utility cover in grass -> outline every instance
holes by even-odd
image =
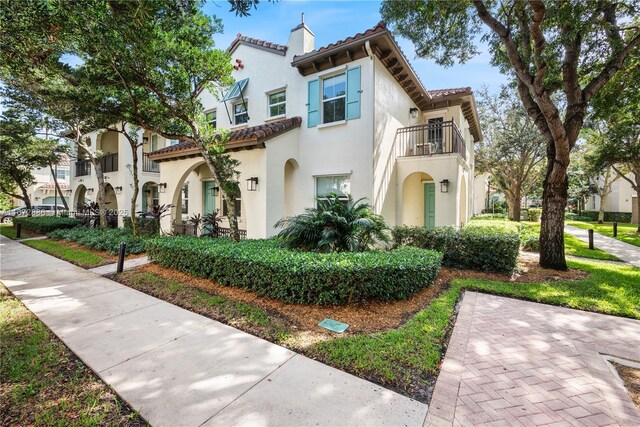
[[[349,326],[348,324],[337,321],[332,319],[326,318],[317,325],[331,331],[339,333],[343,333]]]

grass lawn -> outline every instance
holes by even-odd
[[[16,239],[16,230],[13,226],[12,224],[0,224],[0,234],[11,239]]]
[[[615,256],[596,247],[594,250],[590,250],[587,242],[585,242],[567,233],[564,233],[565,245],[565,253],[568,255],[594,259],[620,261],[620,259]],[[540,232],[540,223],[534,222],[522,222],[533,228],[535,228],[538,233]]]
[[[626,223],[618,223],[618,233],[616,238],[621,241],[637,246],[640,246],[640,234],[636,233],[638,226],[634,224]],[[613,237],[613,223],[609,223],[599,224],[596,222],[570,221],[566,221],[567,224],[584,229],[588,229],[593,228],[595,232],[609,237]]]
[[[367,378],[375,379],[382,384],[395,384],[401,389],[421,379],[415,377],[437,372],[443,349],[443,339],[451,325],[450,320],[461,291],[474,290],[550,304],[640,319],[640,269],[626,266],[588,261],[569,261],[570,267],[584,270],[591,273],[586,279],[576,281],[539,283],[519,283],[472,279],[455,279],[448,290],[443,293],[426,308],[418,313],[400,328],[375,334],[352,336],[318,343],[313,350],[316,357],[331,365]]]
[[[110,262],[110,260],[95,253],[90,251],[67,246],[58,241],[48,240],[31,240],[25,241],[23,243],[33,248],[70,262],[84,268],[93,268]]]
[[[1,424],[6,425],[48,425],[55,426],[72,425],[85,426],[108,425],[145,425],[144,421],[113,393],[111,389],[103,383],[19,301],[10,295],[6,289],[0,285],[0,394],[2,398],[0,404]]]

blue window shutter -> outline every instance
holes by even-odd
[[[360,118],[361,78],[361,68],[358,66],[347,70],[347,85],[346,108],[346,118],[347,120]]]
[[[320,80],[316,79],[308,82],[308,122],[307,127],[314,127],[318,125],[319,121],[319,81]]]

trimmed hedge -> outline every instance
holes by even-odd
[[[223,285],[240,287],[290,303],[332,305],[373,300],[394,300],[407,298],[423,288],[433,283],[439,272],[442,257],[441,253],[414,248],[403,248],[391,251],[378,251],[317,253],[286,249],[275,240],[243,240],[236,244],[227,239],[204,239],[187,236],[159,237],[148,242],[147,252],[150,259],[165,267],[176,269],[185,273],[214,280]]]
[[[159,233],[159,228],[158,221],[154,218],[148,218],[137,216],[136,221],[140,235],[147,236],[157,236]],[[124,228],[131,231],[131,217],[125,216],[123,219],[123,224]]]
[[[21,224],[21,228],[40,234],[45,234],[60,229],[70,229],[81,225],[81,221],[73,218],[48,216],[39,216],[35,217],[23,217],[13,218],[14,225]]]
[[[530,251],[538,252],[540,247],[540,236],[539,229],[533,228],[526,224],[520,224],[520,232],[521,248],[525,250]]]
[[[502,220],[507,221],[508,219],[507,214],[501,213],[482,213],[471,217],[472,222],[473,221],[478,220]]]
[[[534,222],[536,222],[540,220],[542,212],[542,208],[529,208],[528,211],[528,220]]]
[[[506,225],[511,223],[504,222],[505,225],[484,224],[475,225],[474,223],[460,229],[451,226],[430,228],[401,226],[392,230],[394,244],[397,248],[406,245],[441,251],[444,255],[443,264],[451,267],[491,272],[512,272],[516,266],[520,243],[519,231],[517,226]]]
[[[604,221],[608,222],[631,223],[632,216],[632,212],[604,212]],[[582,211],[579,215],[580,219],[575,220],[598,221],[599,211]]]
[[[121,242],[127,243],[126,254],[135,254],[144,252],[146,249],[146,239],[139,237],[134,237],[129,230],[125,229],[111,228],[106,229],[96,228],[76,227],[76,228],[65,230],[57,230],[47,234],[49,238],[56,240],[63,240],[77,243],[91,249],[105,251],[111,254],[118,254],[119,248]]]

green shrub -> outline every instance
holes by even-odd
[[[138,228],[140,235],[145,236],[155,236],[159,234],[158,221],[154,218],[149,218],[137,216],[136,219],[136,224]],[[130,230],[132,229],[131,224],[131,219],[128,215],[123,218],[123,225],[125,229]]]
[[[22,228],[39,234],[45,234],[52,231],[60,229],[69,229],[81,225],[81,221],[73,218],[64,217],[42,216],[36,217],[22,217],[14,218],[14,225],[21,224]]]
[[[489,219],[500,220],[508,220],[508,216],[506,214],[502,213],[481,213],[471,218],[471,220],[485,220]]]
[[[586,216],[576,213],[567,213],[565,214],[565,218],[566,220],[585,221],[592,221],[591,217],[590,216]],[[596,219],[597,221],[597,216]]]
[[[120,243],[124,241],[127,245],[126,250],[127,254],[135,254],[144,252],[146,249],[146,239],[139,237],[134,237],[129,230],[121,228],[112,228],[106,229],[96,228],[76,227],[76,228],[65,230],[57,230],[47,234],[49,238],[56,240],[63,240],[77,243],[91,249],[103,251],[113,254],[118,254]]]
[[[444,254],[443,264],[451,267],[493,272],[511,272],[516,266],[520,243],[518,226],[507,222],[494,221],[501,224],[496,226],[490,221],[484,224],[479,221],[460,229],[451,226],[430,228],[401,226],[393,228],[393,239],[395,248],[405,245],[440,251]]]
[[[345,252],[318,253],[287,249],[275,240],[244,240],[235,244],[226,239],[204,239],[187,236],[157,237],[149,241],[146,248],[149,258],[165,267],[176,269],[189,274],[214,280],[224,285],[241,287],[285,302],[305,304],[344,304],[350,302],[405,299],[433,282],[439,271],[442,255],[437,252],[408,247],[390,251]]]
[[[540,245],[540,236],[539,229],[530,226],[526,224],[520,224],[520,242],[521,248],[525,250],[538,252]]]
[[[608,222],[631,223],[632,213],[630,212],[604,212],[604,221]],[[582,219],[574,219],[581,221],[598,221],[599,211],[582,211],[579,215]]]
[[[382,216],[375,214],[371,205],[364,203],[364,199],[354,200],[350,194],[346,200],[341,199],[337,194],[333,193],[327,196],[316,198],[318,207],[306,209],[304,213],[281,220],[276,223],[275,227],[284,229],[278,234],[278,238],[286,247],[311,251],[329,252],[334,251],[345,251],[352,252],[368,250],[378,242],[388,243],[388,228]]]
[[[542,210],[541,208],[529,208],[528,211],[528,220],[534,222],[535,222],[539,221],[541,216]]]

